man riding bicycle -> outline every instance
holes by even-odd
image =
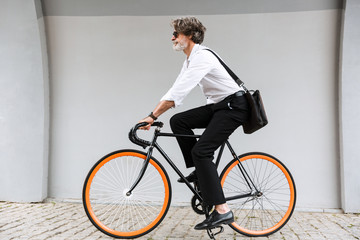
[[[196,225],[195,229],[199,230],[213,228],[225,224],[229,224],[235,220],[232,212],[226,203],[224,195],[215,164],[213,163],[214,153],[219,146],[240,126],[249,118],[249,106],[245,96],[245,90],[235,82],[213,53],[207,51],[205,46],[201,46],[206,29],[196,17],[187,17],[173,20],[172,25],[174,29],[172,40],[174,50],[184,52],[186,57],[181,71],[173,85],[150,114],[140,121],[150,123],[142,129],[149,130],[152,123],[162,114],[171,108],[180,106],[187,95],[195,86],[199,85],[207,100],[207,104],[175,115],[170,120],[171,129],[176,134],[194,134],[192,129],[206,128],[198,141],[194,138],[176,137],[188,168],[195,167],[195,170],[186,179],[190,182],[198,181],[202,196],[206,205],[215,205],[215,210],[202,222]],[[183,182],[181,178],[177,181]]]

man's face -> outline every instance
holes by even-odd
[[[189,37],[181,33],[177,33],[175,30],[171,39],[173,43],[173,49],[176,51],[183,51],[188,45]]]

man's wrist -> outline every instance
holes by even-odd
[[[155,122],[157,119],[158,118],[154,116],[153,112],[152,112],[147,116],[151,117]]]

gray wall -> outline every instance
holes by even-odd
[[[340,208],[340,193],[337,90],[338,68],[338,54],[341,10],[332,9],[309,11],[205,15],[197,15],[208,29],[204,44],[212,48],[220,54],[247,84],[251,88],[258,88],[262,90],[270,121],[269,126],[250,137],[239,130],[230,138],[238,152],[257,151],[268,152],[280,158],[291,170],[296,180],[298,193],[298,209]],[[49,197],[80,199],[83,180],[91,166],[106,153],[122,148],[137,148],[128,141],[127,134],[131,127],[150,112],[175,79],[181,67],[185,55],[172,51],[170,39],[172,31],[169,24],[174,15],[129,16],[109,14],[104,16],[94,16],[80,12],[79,17],[72,14],[56,14],[45,17],[51,68],[51,123],[52,127],[49,177]],[[172,114],[206,103],[197,88],[186,100],[184,106],[168,112],[159,119],[166,123]],[[175,141],[166,139],[161,141],[169,149],[169,153],[184,170],[183,160]],[[174,183],[174,203],[188,202],[191,196],[184,186]],[[170,168],[171,180],[177,178]],[[241,7],[239,2],[234,8]]]
[[[0,15],[0,114],[0,159],[1,163],[0,172],[0,200],[17,201],[41,201],[47,197],[47,189],[49,130],[49,120],[48,69],[44,25],[43,17],[37,15],[41,10],[40,2],[21,0],[12,1],[8,0],[1,0]]]
[[[341,113],[340,117],[341,149],[342,187],[342,208],[347,212],[359,212],[360,208],[359,204],[360,188],[359,162],[360,156],[359,150],[360,136],[359,126],[360,118],[360,109],[358,105],[360,101],[360,63],[359,59],[360,53],[360,2],[355,0],[348,0],[344,17],[343,34],[343,41],[342,58],[340,79]]]
[[[262,90],[270,121],[268,127],[252,135],[244,135],[240,129],[230,138],[238,152],[265,151],[277,156],[291,169],[297,184],[299,209],[317,210],[321,209],[342,208],[347,212],[360,212],[360,175],[356,172],[357,146],[360,139],[358,121],[360,117],[357,104],[359,100],[359,40],[360,8],[357,0],[344,1],[345,11],[340,0],[296,1],[274,0],[270,3],[265,0],[188,1],[162,0],[105,0],[100,2],[95,0],[33,0],[0,0],[0,81],[1,85],[0,104],[0,200],[17,201],[40,201],[47,197],[62,199],[80,199],[83,180],[91,166],[106,153],[121,148],[137,148],[127,140],[127,132],[138,120],[147,115],[176,78],[185,55],[172,51],[170,39],[172,30],[168,23],[175,17],[185,15],[197,15],[208,28],[205,44],[218,52],[249,87]],[[160,119],[166,123],[174,113],[205,103],[197,88],[187,98],[184,105],[165,114]],[[188,203],[191,196],[184,186],[173,181],[175,203]],[[181,154],[174,140],[159,141],[168,148],[170,154],[185,172]],[[49,87],[51,91],[51,121],[49,121]],[[177,179],[174,172],[170,169],[171,180]],[[50,68],[50,87],[48,73],[48,64]],[[141,133],[149,138],[150,133]]]
[[[96,0],[43,0],[44,12],[46,16],[164,16],[187,15],[208,15],[231,14],[263,13],[286,12],[311,11],[338,9],[343,8],[343,0],[297,0],[293,1],[281,0],[225,0],[221,1],[215,0],[199,0],[195,1],[187,0],[180,1],[176,0],[121,0],[121,3],[117,0],[104,0],[100,1]]]

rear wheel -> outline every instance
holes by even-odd
[[[229,225],[236,231],[247,236],[267,236],[281,229],[287,222],[290,218],[295,207],[296,197],[296,190],[294,181],[289,171],[279,160],[272,156],[264,153],[247,153],[239,156],[241,163],[258,191],[251,191],[241,171],[238,159],[232,160],[224,169],[220,177],[224,193],[226,198],[242,195],[251,194],[246,197],[226,201],[234,213],[235,222]]]
[[[171,185],[166,171],[156,159],[152,158],[150,160],[143,178],[129,196],[127,192],[138,177],[146,158],[146,153],[134,150],[121,150],[109,154],[98,161],[89,172],[85,181],[83,189],[83,203],[86,213],[90,220],[99,230],[108,235],[117,238],[135,238],[148,233],[154,229],[164,218],[170,205],[171,197]]]

